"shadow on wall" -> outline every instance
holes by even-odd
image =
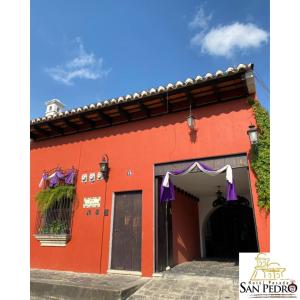
[[[172,220],[173,242],[173,261],[174,265],[185,262],[194,260],[200,258],[200,245],[199,224],[198,203],[192,199],[186,194],[176,190],[175,199],[172,203]]]
[[[52,138],[47,140],[34,142],[30,146],[32,150],[41,148],[52,147],[67,144],[76,143],[84,141],[113,136],[127,134],[131,132],[134,132],[150,130],[154,128],[165,127],[171,125],[186,123],[187,111],[180,111],[182,112],[172,113],[168,115],[154,117],[152,118],[134,121],[131,122],[104,128],[97,129],[80,133],[60,137]],[[201,107],[193,110],[193,114],[198,121],[203,119],[216,117],[223,114],[225,115],[234,112],[238,112],[244,110],[250,110],[251,108],[246,98],[238,100],[225,102]],[[190,135],[190,139],[192,143],[196,143],[197,139],[197,131]],[[187,132],[189,130],[187,125]]]
[[[195,260],[199,260],[201,259],[200,250],[192,252],[189,246],[188,248],[184,243],[184,236],[180,235],[182,234],[177,234],[176,238],[174,239],[177,241],[176,244],[176,253],[174,253],[173,261],[174,265],[176,265],[181,263]]]
[[[196,143],[197,139],[197,134],[198,130],[196,129],[192,129],[194,130],[190,130],[189,136],[190,134],[190,139],[191,143]]]

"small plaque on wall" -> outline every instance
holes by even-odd
[[[84,197],[83,202],[83,208],[87,208],[100,207],[101,201],[101,197]]]
[[[86,183],[87,181],[87,174],[85,173],[86,174],[82,174],[81,178],[81,182]]]
[[[89,180],[90,182],[94,182],[95,180],[95,173],[90,173],[89,176]]]

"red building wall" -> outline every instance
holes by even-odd
[[[198,203],[190,197],[183,193],[176,190],[175,193],[175,199],[172,203],[172,222],[173,244],[173,261],[174,265],[200,258],[200,243],[199,224]]]
[[[31,268],[40,268],[75,271],[82,272],[106,273],[109,263],[109,252],[111,217],[112,193],[120,191],[143,190],[142,219],[142,275],[151,276],[154,270],[154,164],[173,161],[226,155],[245,152],[249,152],[250,146],[246,132],[250,123],[255,123],[251,107],[247,104],[247,100],[243,99],[209,106],[192,110],[196,118],[197,134],[196,140],[191,141],[186,122],[187,112],[182,112],[87,132],[33,143],[31,147]],[[72,233],[72,238],[66,247],[41,247],[39,242],[33,237],[36,212],[35,196],[39,190],[38,186],[43,170],[51,169],[57,166],[68,169],[72,166],[79,170],[77,188],[77,206],[74,213]],[[93,183],[80,183],[81,174],[99,171],[99,163],[105,152],[109,157],[110,177],[107,183],[100,181]],[[255,205],[255,213],[258,232],[258,238],[261,251],[269,251],[269,216],[265,216]],[[91,216],[86,216],[86,209],[82,208],[83,197],[101,196],[102,200],[100,215],[96,215],[93,209]],[[255,188],[255,177],[250,168],[250,177],[254,204],[258,203]],[[110,210],[109,216],[103,217],[103,211],[104,207]],[[132,176],[127,176],[127,170],[132,170]]]

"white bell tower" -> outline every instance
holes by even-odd
[[[45,116],[54,116],[58,114],[58,113],[63,111],[65,107],[65,106],[60,100],[56,99],[51,99],[53,100],[50,100],[45,103],[46,105],[46,109]]]

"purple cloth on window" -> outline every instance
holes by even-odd
[[[70,170],[66,173],[65,178],[65,184],[72,185],[74,184],[75,172],[74,170]]]
[[[45,188],[47,179],[48,178],[48,174],[47,173],[43,173],[41,180],[39,184],[40,189],[41,188]]]
[[[50,183],[49,185],[50,187],[54,187],[58,185],[60,179],[63,179],[64,177],[63,173],[59,172],[61,171],[56,171],[54,176],[50,179]]]

